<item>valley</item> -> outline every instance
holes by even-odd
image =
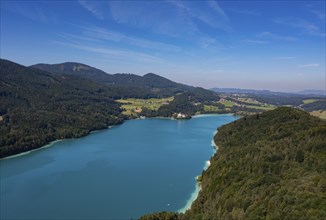
[[[313,115],[325,119],[326,103],[325,97],[282,93],[263,92],[259,93],[237,93],[236,91],[219,93],[207,89],[180,84],[151,73],[141,76],[130,74],[115,74],[111,75],[93,67],[78,63],[67,63],[55,65],[44,64],[27,67],[5,60],[1,60],[0,127],[0,158],[17,154],[41,147],[55,140],[84,136],[95,130],[105,129],[110,126],[122,123],[124,120],[142,117],[164,117],[180,119],[188,119],[195,115],[216,113],[221,114],[230,113],[242,116],[254,114],[274,109],[279,106],[290,106],[308,111]]]
[[[0,0],[0,220],[9,220],[249,220],[326,220],[326,25],[326,0],[300,1],[276,1],[170,0],[149,1],[95,0],[45,1]]]

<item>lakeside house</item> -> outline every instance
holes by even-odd
[[[183,119],[187,118],[187,115],[182,113],[178,113],[176,118],[179,119]]]

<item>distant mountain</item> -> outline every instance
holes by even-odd
[[[218,93],[236,93],[253,94],[268,94],[273,93],[269,90],[260,90],[248,89],[232,88],[219,88],[215,87],[217,88],[211,88],[210,90],[214,91]]]
[[[298,94],[307,95],[313,95],[324,96],[325,98],[326,94],[326,90],[305,90],[297,92]]]
[[[95,81],[102,82],[106,82],[110,81],[111,75],[108,74],[103,71],[87,65],[79,63],[73,62],[65,62],[65,63],[49,65],[51,64],[36,64],[29,67],[34,68],[46,71],[52,73],[56,75],[60,75],[62,74],[76,76],[91,79]]]
[[[69,75],[81,77],[86,78],[102,83],[119,86],[138,87],[148,88],[153,92],[159,95],[173,95],[182,92],[188,92],[194,90],[195,87],[189,86],[174,82],[170,80],[160,76],[153,73],[149,73],[143,76],[127,73],[108,74],[103,71],[87,65],[79,63],[71,62],[65,62],[67,63],[55,64],[36,64],[29,67],[47,71],[55,75]]]
[[[322,95],[322,90],[305,90],[304,92],[298,93],[275,92],[268,90],[256,90],[250,89],[228,88],[213,88],[209,90],[214,91],[219,94],[225,94],[229,95],[236,94],[244,94],[259,101],[263,103],[266,103],[278,106],[288,105],[295,106],[299,106],[305,102],[302,102],[306,99],[318,99],[326,97],[324,96],[326,95]]]
[[[326,144],[326,125],[325,121],[312,116],[305,112],[294,108],[281,107],[274,110],[268,111],[258,115],[247,116],[219,128],[214,140],[219,149],[210,161],[212,165],[198,178],[201,189],[197,198],[192,204],[190,209],[183,214],[164,212],[143,216],[140,220],[155,220],[222,219],[326,219],[325,198],[326,177],[325,173],[326,161]]]
[[[297,95],[305,96],[324,97],[326,96],[326,91],[324,90],[305,90],[297,92],[276,92],[268,90],[259,90],[251,89],[231,88],[220,88],[214,87],[216,88],[211,88],[209,89],[218,93],[223,93],[230,94],[234,93],[243,94],[247,94],[266,95],[283,95],[290,96],[288,95],[295,96],[299,96]]]

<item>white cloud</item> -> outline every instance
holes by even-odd
[[[122,33],[108,30],[104,28],[93,26],[94,27],[75,26],[80,29],[81,33],[79,35],[63,34],[58,35],[72,42],[79,42],[83,41],[96,42],[100,42],[109,41],[117,43],[126,44],[143,48],[158,50],[163,51],[180,51],[181,49],[177,46],[165,43],[149,40],[142,38],[128,36]]]
[[[216,40],[215,38],[207,37],[203,38],[200,40],[200,46],[203,48],[208,48],[213,45],[215,45],[217,41]]]
[[[90,12],[96,17],[99,19],[103,20],[104,18],[103,14],[100,11],[96,6],[91,3],[94,3],[94,1],[79,0],[80,1],[78,1],[81,6],[85,9]]]
[[[10,7],[3,6],[1,2],[1,10],[5,9],[11,12],[24,17],[31,20],[44,23],[57,23],[57,19],[51,11],[44,11],[42,8],[43,5],[41,1],[38,5],[32,5],[28,7],[26,5],[22,4],[17,4],[19,3],[12,1],[14,2],[10,2]]]
[[[242,40],[241,42],[251,44],[267,44],[270,42],[268,41],[258,40],[244,39],[246,40]]]
[[[325,10],[325,5],[324,7],[324,11],[317,10],[313,5],[309,4],[307,5],[306,6],[307,10],[311,13],[316,16],[316,18],[323,22],[324,24],[325,22],[326,17]]]
[[[121,33],[107,30],[107,29],[96,27],[93,28],[83,28],[88,31],[85,34],[95,38],[98,39],[113,41],[125,43],[136,46],[144,48],[145,48],[168,51],[176,51],[180,50],[180,48],[176,46],[159,42],[144,39],[140,38],[127,36]]]
[[[282,57],[274,57],[271,59],[278,60],[287,60],[296,59],[296,57],[290,56],[286,56]]]
[[[155,56],[139,52],[132,51],[128,50],[124,50],[99,46],[89,45],[89,46],[73,43],[69,43],[56,41],[55,43],[62,45],[67,46],[78,49],[83,50],[88,52],[92,52],[104,55],[107,57],[114,59],[125,60],[137,61],[153,63],[161,63],[165,61],[162,58]]]
[[[217,3],[212,1],[144,1],[141,5],[134,1],[109,1],[111,18],[118,23],[127,25],[134,28],[138,28],[157,33],[172,37],[183,38],[189,39],[190,38],[196,38],[204,33],[200,33],[201,24],[205,24],[212,28],[227,31],[231,30],[227,16]]]
[[[220,16],[226,20],[229,20],[227,15],[226,14],[218,4],[217,2],[213,0],[209,0],[208,2],[209,6],[217,12]]]
[[[258,35],[258,37],[264,38],[268,38],[276,40],[287,41],[297,41],[298,39],[293,37],[287,36],[283,36],[271,33],[272,32],[264,32]]]
[[[198,20],[213,28],[222,29],[220,30],[228,31],[232,30],[229,24],[229,18],[216,1],[212,0],[210,0],[205,2],[195,1],[169,1],[172,3],[180,10],[180,13],[184,14],[191,22],[195,27],[196,25],[196,20]]]
[[[325,12],[321,12],[317,10],[311,10],[311,14],[312,13],[319,19],[323,22],[325,23],[326,16]]]
[[[261,16],[261,13],[255,11],[244,9],[231,9],[231,11],[235,13],[244,15],[249,16]]]
[[[308,64],[300,65],[298,66],[302,68],[311,67],[317,67],[320,65],[316,63],[311,63],[313,64]]]
[[[279,18],[275,20],[275,23],[284,25],[290,27],[302,30],[302,31],[306,34],[314,36],[325,37],[326,35],[324,32],[322,32],[318,26],[314,24],[300,18],[295,18],[291,17],[293,18]]]

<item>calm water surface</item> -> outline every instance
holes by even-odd
[[[104,219],[129,219],[136,218],[146,213],[162,211],[177,211],[185,207],[196,187],[195,177],[201,173],[206,161],[213,155],[212,139],[216,128],[238,118],[230,115],[209,115],[202,117],[196,117],[187,121],[160,119],[130,120],[121,125],[105,130],[97,132],[82,138],[65,140],[55,143],[50,147],[38,150],[22,156],[6,159],[0,161],[1,192],[0,205],[0,219]]]

